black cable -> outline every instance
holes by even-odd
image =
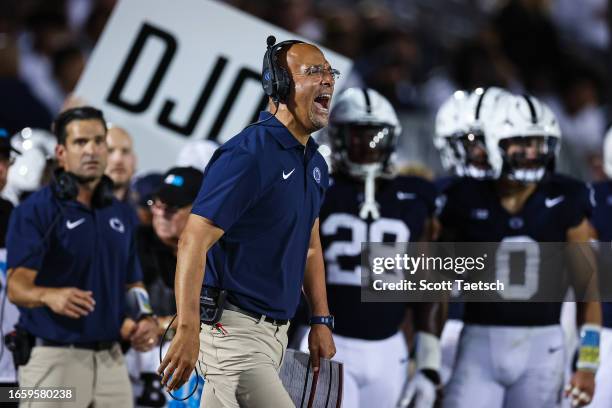
[[[252,126],[259,125],[275,117],[278,111],[278,109],[279,105],[277,103],[275,106],[276,108],[274,113],[266,119],[255,122],[248,125],[243,129],[243,131]]]
[[[194,388],[191,392],[187,397],[181,399],[177,398],[169,391],[166,393],[171,396],[174,400],[179,401],[184,401],[190,398],[196,391],[199,385],[201,377],[199,375],[197,367],[194,368],[196,375],[196,383]],[[178,314],[175,314],[166,328],[164,334],[160,340],[159,351],[159,360],[160,366],[163,360],[162,355],[162,348],[164,340],[169,330],[176,318]]]

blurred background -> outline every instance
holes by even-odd
[[[366,86],[376,89],[388,98],[399,112],[404,131],[400,144],[399,158],[404,162],[424,165],[436,173],[440,170],[439,157],[431,142],[435,111],[444,99],[457,89],[471,89],[481,86],[502,86],[514,92],[529,92],[549,103],[558,116],[564,135],[560,164],[561,170],[587,181],[603,180],[601,152],[603,137],[612,117],[609,107],[612,90],[609,78],[612,62],[610,47],[610,14],[607,0],[394,0],[360,1],[338,0],[229,0],[228,4],[327,47],[352,59],[355,63],[353,72],[343,73],[348,79],[344,86]],[[51,122],[75,87],[91,53],[115,5],[116,0],[1,0],[0,5],[0,124],[13,134],[27,127],[48,129]]]

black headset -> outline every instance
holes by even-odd
[[[60,168],[55,170],[51,189],[53,194],[58,200],[65,201],[73,200],[77,198],[79,191],[79,180],[77,176]],[[113,183],[111,179],[103,175],[92,196],[92,206],[96,208],[101,208],[110,205],[113,199]],[[58,211],[48,227],[44,233],[42,238],[33,251],[24,256],[17,264],[23,264],[44,249],[44,245],[49,241],[52,232],[60,220],[66,216],[62,204],[58,202]],[[7,273],[3,295],[0,301],[0,360],[3,356],[6,342],[2,326],[4,322],[4,313],[8,290],[9,278]]]
[[[288,40],[275,44],[276,40],[274,36],[270,35],[267,39],[267,50],[264,56],[262,72],[262,84],[265,94],[271,97],[275,103],[284,102],[289,94],[291,82],[291,77],[285,68],[279,65],[277,56],[279,51],[284,47],[294,44],[304,43],[303,41],[297,40]]]
[[[69,201],[77,198],[79,191],[79,177],[72,173],[65,171],[60,168],[55,171],[52,187],[53,194],[58,199],[64,201]],[[92,206],[95,208],[100,208],[105,207],[111,204],[114,196],[113,193],[113,182],[108,176],[103,175],[95,189],[92,196]]]

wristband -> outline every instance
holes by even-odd
[[[441,359],[441,349],[439,337],[429,333],[420,331],[416,335],[415,359],[416,369],[422,371],[426,370],[435,372],[436,373],[440,373],[442,357]]]
[[[126,313],[128,317],[136,321],[148,316],[153,316],[153,312],[147,291],[143,288],[139,287],[134,287],[129,289],[126,296]]]
[[[601,330],[601,326],[592,324],[586,324],[581,327],[580,334],[580,343],[578,351],[578,357],[576,367],[578,370],[596,372],[599,366],[600,336]]]
[[[312,316],[309,321],[310,326],[311,325],[316,324],[321,324],[326,326],[331,330],[333,331],[334,329],[335,320],[333,315],[329,315],[327,316]]]

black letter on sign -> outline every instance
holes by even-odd
[[[214,89],[227,63],[227,58],[220,56],[217,60],[213,70],[192,111],[186,124],[183,125],[171,122],[169,117],[177,103],[171,100],[167,100],[164,105],[157,122],[162,126],[186,136],[190,136],[195,128]]]
[[[137,113],[144,112],[149,106],[169,66],[177,47],[176,39],[170,34],[155,27],[145,23],[142,27],[133,45],[113,86],[107,98],[107,101],[124,109],[130,112]],[[121,94],[133,70],[146,42],[152,36],[157,37],[166,43],[166,49],[142,98],[138,103],[132,103],[121,99]]]
[[[250,69],[246,68],[242,68],[239,72],[235,81],[228,95],[225,100],[219,113],[207,137],[209,139],[216,140],[235,101],[244,82],[249,79],[256,80],[259,84],[261,81],[261,74]],[[265,107],[268,101],[268,97],[264,94],[254,113],[252,121],[256,121],[258,117],[259,111]]]

